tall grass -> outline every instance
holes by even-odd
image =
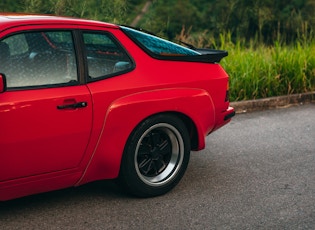
[[[231,100],[237,101],[240,100],[253,99],[292,94],[298,93],[302,93],[315,90],[315,43],[304,43],[296,42],[296,44],[288,46],[281,45],[277,43],[273,46],[268,46],[261,45],[256,48],[251,47],[247,48],[237,46],[229,50],[229,57],[222,60],[222,65],[230,75],[230,80]]]
[[[260,44],[254,40],[250,42],[246,42],[241,39],[237,39],[237,42],[232,42],[230,33],[221,34],[219,44],[216,43],[214,39],[210,37],[206,38],[203,34],[195,37],[189,36],[185,36],[184,32],[177,38],[194,44],[197,46],[210,46],[219,49],[223,49],[229,51],[229,56],[225,58],[221,61],[221,65],[225,68],[230,77],[230,95],[231,101],[235,101],[264,98],[268,97],[308,92],[315,90],[315,40],[310,39],[298,40],[293,44],[289,45],[284,45],[278,42],[271,46]]]

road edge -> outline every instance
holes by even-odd
[[[273,97],[261,99],[253,100],[248,100],[236,102],[231,102],[230,105],[234,108],[236,113],[243,113],[257,111],[272,109],[277,108],[285,108],[290,106],[303,104],[310,103],[315,103],[315,91],[311,92],[298,94],[295,94],[283,96]]]

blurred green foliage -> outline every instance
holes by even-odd
[[[122,24],[131,24],[137,16],[142,15],[136,26],[142,27],[155,33],[162,34],[169,39],[173,39],[184,29],[193,35],[203,33],[206,31],[214,37],[218,37],[222,32],[229,32],[235,41],[240,38],[244,38],[249,40],[254,38],[260,42],[272,44],[281,38],[283,42],[291,42],[305,35],[307,36],[312,33],[315,25],[315,0],[263,0],[259,1],[245,0],[136,0],[14,0],[2,0],[0,3],[0,11],[19,12],[44,13],[80,17]],[[150,3],[150,7],[146,8],[146,12],[141,12],[146,3]]]

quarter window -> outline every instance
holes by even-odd
[[[147,51],[151,52],[156,55],[165,56],[171,55],[178,56],[193,56],[200,55],[200,53],[177,44],[158,37],[156,37],[156,36],[132,29],[127,27],[121,26],[122,30],[126,33],[143,48]]]
[[[51,86],[63,84],[72,84],[77,82],[77,72],[76,59],[71,31],[37,31],[35,32],[28,32],[15,34],[0,41],[0,73],[6,74],[8,89],[12,88],[39,87]]]
[[[88,67],[88,73],[90,80],[107,77],[130,71],[132,69],[133,65],[132,61],[124,50],[119,44],[111,35],[102,33],[89,33],[85,32],[83,35],[84,42],[86,51]]]

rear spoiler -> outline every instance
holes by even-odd
[[[223,50],[218,50],[202,48],[194,48],[193,50],[201,54],[199,55],[174,55],[170,54],[164,55],[156,55],[155,54],[156,58],[165,60],[182,61],[198,62],[211,63],[219,63],[224,57],[228,56],[228,52]]]
[[[228,56],[228,52],[224,50],[207,49],[205,48],[195,48],[195,51],[199,52],[201,54],[199,58],[202,60],[204,60],[206,62],[215,63],[219,63],[224,57]]]
[[[223,58],[227,56],[228,56],[228,52],[224,50],[220,50],[204,48],[197,48],[191,44],[179,40],[179,42],[185,45],[189,48],[201,54],[201,57],[197,59],[201,59],[201,61],[206,62],[215,63],[219,63],[221,60]]]

